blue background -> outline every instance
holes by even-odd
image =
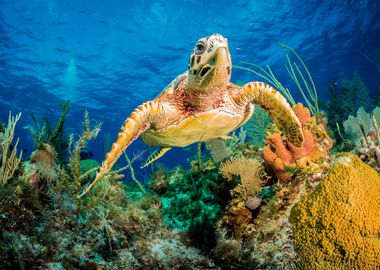
[[[37,116],[47,115],[54,123],[60,114],[58,103],[60,99],[71,99],[71,106],[66,122],[66,130],[79,134],[84,110],[88,110],[92,118],[103,123],[102,131],[97,140],[88,145],[99,161],[103,158],[102,142],[106,133],[110,133],[114,140],[122,123],[135,107],[143,102],[154,98],[169,82],[186,69],[192,47],[199,38],[218,32],[228,38],[233,62],[247,61],[262,65],[270,65],[284,84],[289,82],[284,66],[284,50],[275,43],[280,41],[294,48],[302,57],[311,71],[321,98],[327,99],[327,81],[345,76],[351,78],[356,70],[373,94],[380,85],[378,68],[364,56],[380,46],[380,1],[223,1],[80,1],[36,0],[20,1],[0,0],[0,119],[6,120],[9,112],[24,112],[16,134],[21,137],[21,148],[32,150],[32,142],[28,133],[22,127],[32,122],[27,112],[34,111]],[[170,167],[176,164],[186,164],[188,153],[179,149],[168,152],[161,161]],[[232,81],[248,82],[259,78],[241,70],[233,69]],[[128,149],[129,153],[145,148],[139,140]]]

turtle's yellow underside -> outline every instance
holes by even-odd
[[[210,111],[194,114],[185,118],[177,124],[168,126],[168,127],[162,130],[157,130],[151,129],[140,135],[142,139],[147,145],[157,145],[167,147],[178,146],[183,147],[199,141],[203,142],[222,137],[231,132],[241,125],[246,117],[242,115],[232,114],[219,110]]]

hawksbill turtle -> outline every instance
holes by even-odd
[[[303,135],[300,122],[289,104],[283,96],[272,87],[262,82],[250,82],[240,87],[230,82],[232,64],[227,40],[219,33],[198,40],[191,54],[187,71],[175,78],[156,98],[137,107],[125,121],[121,128],[116,141],[107,155],[93,182],[85,189],[82,195],[88,192],[92,186],[108,172],[120,156],[132,142],[140,136],[143,142],[148,145],[161,147],[146,165],[159,158],[173,147],[184,147],[197,142],[205,142],[215,139],[230,139],[229,133],[243,125],[253,115],[255,103],[259,105],[267,111],[277,126],[291,143],[298,147],[303,144]]]

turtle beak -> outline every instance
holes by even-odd
[[[216,51],[216,65],[219,66],[231,66],[231,60],[228,48],[225,46],[221,47]]]
[[[227,63],[228,57],[228,53],[226,48],[224,47],[222,47],[218,49],[216,53],[216,65],[225,65]]]

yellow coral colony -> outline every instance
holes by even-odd
[[[293,225],[294,243],[299,259],[298,264],[301,269],[380,269],[380,176],[376,171],[364,163],[355,155],[347,153],[340,157],[330,172],[321,182],[315,191],[301,200],[292,210],[290,220]]]

